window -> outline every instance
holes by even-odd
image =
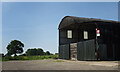
[[[84,39],[88,39],[88,32],[86,31],[84,31]]]
[[[72,38],[72,30],[67,30],[67,38]]]

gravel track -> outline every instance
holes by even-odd
[[[36,60],[20,61],[8,61],[2,62],[2,69],[5,70],[117,70],[118,68],[118,62],[116,61],[79,61],[63,60],[56,60],[51,59],[47,60]]]

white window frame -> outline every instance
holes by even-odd
[[[88,31],[84,31],[83,33],[84,37],[84,39],[88,39]]]
[[[72,36],[72,30],[67,30],[67,38],[70,38],[71,40]]]

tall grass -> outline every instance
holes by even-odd
[[[21,56],[11,57],[7,57],[7,56],[2,58],[2,62],[3,61],[16,60],[37,60],[50,59],[58,59],[58,55],[45,55],[41,56]]]

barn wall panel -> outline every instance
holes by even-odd
[[[93,40],[84,41],[80,42],[77,43],[77,59],[80,60],[95,60],[95,44],[94,40],[95,42],[94,38]]]

